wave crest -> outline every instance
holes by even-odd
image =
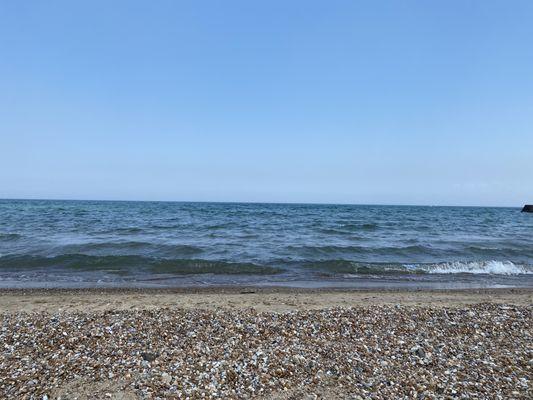
[[[22,235],[15,233],[4,233],[0,232],[0,240],[5,241],[12,241],[17,240],[22,238]]]
[[[510,261],[500,261],[492,260],[490,261],[464,262],[451,262],[421,266],[417,267],[428,273],[433,274],[451,274],[458,273],[481,274],[508,275],[533,274],[533,269],[531,266],[516,264]]]
[[[302,267],[323,271],[327,273],[340,274],[375,275],[398,275],[421,274],[475,274],[498,275],[529,275],[533,274],[533,266],[526,264],[516,264],[510,261],[462,261],[435,263],[419,263],[413,264],[391,263],[372,263],[344,260],[327,260],[315,262],[307,262],[301,263]]]

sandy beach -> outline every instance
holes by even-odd
[[[533,368],[532,321],[533,289],[505,289],[450,291],[370,291],[234,288],[206,288],[202,289],[144,290],[4,290],[0,292],[1,327],[0,398],[55,399],[235,398],[287,399],[346,398],[360,399],[421,398],[531,398],[531,380]]]
[[[0,312],[95,312],[127,310],[149,310],[161,308],[195,310],[200,309],[213,310],[224,309],[228,310],[252,308],[259,312],[282,312],[343,307],[387,305],[398,305],[414,307],[460,307],[480,303],[510,304],[524,306],[533,305],[533,289],[490,289],[468,290],[404,290],[400,289],[380,290],[315,289],[239,287],[207,287],[201,288],[148,289],[53,289],[49,290],[43,289],[22,290],[18,289],[0,289]]]

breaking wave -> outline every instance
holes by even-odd
[[[500,261],[490,260],[492,261],[470,262],[452,262],[419,266],[417,267],[429,273],[436,274],[451,274],[458,273],[481,274],[508,275],[533,274],[533,266],[520,264],[516,264],[510,261]]]
[[[477,274],[500,275],[510,275],[533,274],[533,266],[525,264],[517,264],[510,261],[485,261],[455,262],[407,264],[397,263],[371,263],[357,262],[345,260],[326,260],[328,261],[308,262],[301,263],[304,268],[312,269],[328,273],[339,274],[380,275],[430,274]]]

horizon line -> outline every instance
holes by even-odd
[[[350,203],[346,202],[332,203],[313,202],[267,201],[219,201],[197,200],[167,200],[115,199],[87,199],[65,198],[18,198],[0,197],[0,201],[62,201],[95,202],[129,202],[178,203],[236,204],[261,204],[284,205],[289,205],[344,206],[382,206],[405,207],[454,207],[477,208],[521,208],[523,205],[512,206],[478,205],[465,205],[443,204],[408,204],[364,203]],[[524,205],[528,204],[527,201]]]

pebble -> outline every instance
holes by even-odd
[[[54,314],[38,313],[7,313],[0,315],[0,398],[13,399],[23,398],[49,400],[59,386],[76,381],[120,383],[141,398],[189,398],[224,399],[266,397],[298,389],[302,394],[299,398],[311,398],[318,393],[329,393],[324,386],[343,394],[340,398],[388,399],[397,398],[475,398],[482,399],[531,398],[532,307],[481,304],[453,308],[390,306],[369,306],[302,311],[258,313],[254,310],[188,310],[172,309],[76,312],[65,310]]]
[[[425,358],[425,351],[421,346],[417,345],[416,345],[411,348],[411,353],[412,353],[421,358]]]
[[[152,362],[157,358],[157,354],[150,352],[143,352],[142,351],[141,356],[145,361]]]
[[[163,373],[161,376],[161,378],[162,382],[168,385],[172,381],[172,377],[167,373]]]

